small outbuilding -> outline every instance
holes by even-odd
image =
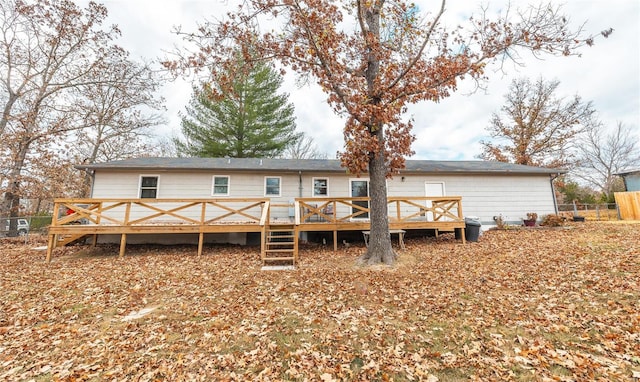
[[[640,168],[635,170],[631,170],[615,174],[622,177],[624,184],[626,192],[640,191]]]

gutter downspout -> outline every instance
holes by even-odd
[[[551,174],[550,177],[550,183],[552,194],[553,199],[554,209],[556,216],[559,212],[558,210],[557,199],[555,193],[554,181],[558,176],[559,178],[560,174]]]
[[[89,193],[88,197],[93,199],[93,195],[95,190],[95,170],[91,170],[86,167],[82,169],[82,170],[90,176]]]
[[[93,198],[93,196],[95,188],[95,170],[91,170],[91,185],[90,198]]]

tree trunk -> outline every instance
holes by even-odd
[[[369,186],[370,200],[370,226],[369,246],[367,252],[362,256],[361,260],[369,265],[383,263],[389,265],[393,264],[398,256],[393,250],[389,231],[387,199],[386,178],[387,169],[385,163],[385,158],[383,152],[380,152],[376,155],[372,155],[369,161],[369,168],[370,182]],[[379,129],[376,133],[382,141],[383,129]],[[384,151],[384,145],[381,145],[380,151]]]
[[[13,106],[18,98],[16,94],[9,88],[9,95],[3,111],[2,116],[0,119],[0,137],[2,137],[4,133],[9,120],[11,115],[11,111]]]
[[[367,251],[360,259],[368,264],[375,264],[384,263],[389,265],[393,264],[397,256],[392,249],[388,221],[386,178],[387,169],[385,161],[385,146],[384,125],[374,118],[369,126],[369,133],[377,138],[379,145],[377,150],[369,153],[369,172],[370,178],[369,189],[370,203],[369,207],[370,229],[369,246]],[[380,7],[384,3],[380,2],[374,7],[368,8],[364,13],[364,20],[368,27],[367,38],[371,38],[371,45],[367,58],[367,67],[365,74],[367,85],[369,102],[374,105],[379,106],[380,100],[376,83],[378,79],[380,70],[380,60],[375,51],[374,42],[380,42]]]
[[[5,211],[7,211],[6,215],[5,215],[3,210],[3,215],[8,218],[9,225],[9,229],[6,236],[13,237],[18,236],[18,222],[17,217],[19,217],[19,207],[20,199],[17,195],[10,191],[6,191],[4,196],[3,205]],[[13,191],[14,187],[12,184],[11,188]]]
[[[0,217],[4,217],[11,218],[8,236],[17,236],[17,217],[19,216],[20,194],[20,180],[24,166],[26,157],[31,141],[28,139],[24,139],[17,143],[18,147],[11,166],[9,175],[6,178],[8,184],[8,188],[4,195],[0,211]]]

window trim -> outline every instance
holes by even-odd
[[[212,178],[212,182],[211,195],[214,196],[229,196],[230,194],[230,175],[213,175]],[[226,188],[227,186],[227,192],[225,193],[216,193],[215,190],[216,184],[215,182],[216,178],[225,178],[227,179],[227,183]]]
[[[264,196],[267,197],[281,197],[282,193],[282,177],[280,176],[265,176],[264,179]],[[267,191],[267,179],[278,179],[278,194],[268,194]]]
[[[160,175],[150,174],[141,174],[139,177],[138,194],[138,198],[141,199],[158,199],[160,188]],[[156,184],[155,191],[156,189],[155,198],[150,198],[144,197],[142,196],[143,186],[143,178],[156,178]],[[146,189],[153,189],[151,188],[143,188]]]
[[[329,197],[329,178],[327,177],[313,177],[312,180],[312,197]],[[316,191],[315,185],[315,181],[317,180],[325,180],[326,182],[326,193],[322,195],[316,194],[315,189]]]

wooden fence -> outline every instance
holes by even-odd
[[[618,192],[614,194],[615,198],[620,214],[621,220],[640,220],[640,191],[633,192]]]

